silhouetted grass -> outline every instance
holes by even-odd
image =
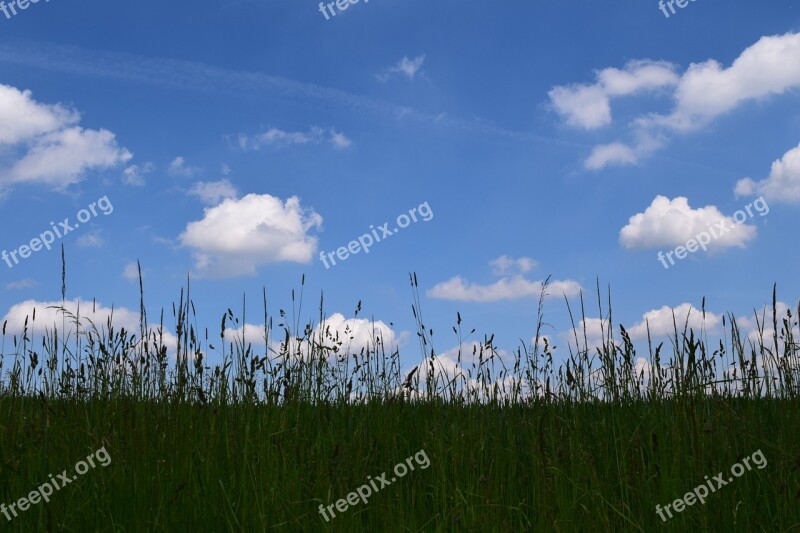
[[[353,349],[351,338],[326,328],[322,299],[317,324],[300,325],[303,291],[292,292],[292,318],[281,309],[274,325],[263,294],[263,342],[255,342],[231,309],[225,312],[216,331],[197,328],[189,281],[171,310],[175,344],[170,349],[163,312],[154,326],[147,318],[140,278],[141,314],[138,332],[115,327],[112,319],[98,325],[63,305],[61,326],[39,330],[34,313],[20,335],[3,333],[2,352],[7,361],[0,388],[0,501],[9,504],[103,445],[113,459],[110,467],[93,469],[55,495],[49,504],[38,504],[8,523],[0,514],[0,524],[13,531],[260,531],[270,529],[293,531],[626,531],[786,531],[800,526],[798,367],[794,316],[777,317],[777,293],[773,291],[772,317],[758,317],[758,336],[748,339],[730,314],[723,323],[724,338],[710,345],[706,333],[676,322],[670,348],[648,341],[647,365],[643,365],[626,330],[606,330],[600,346],[591,346],[586,331],[576,329],[566,362],[557,365],[547,340],[541,340],[544,293],[539,302],[536,342],[501,355],[490,337],[458,354],[456,368],[441,360],[430,345],[433,333],[424,323],[414,275],[410,277],[422,361],[412,372],[402,372],[398,353],[376,336],[368,347]],[[760,448],[769,466],[748,473],[664,524],[655,513],[655,504],[668,504]],[[326,523],[317,511],[423,448],[432,466],[412,473]],[[598,287],[597,301],[604,323],[613,324],[610,303],[603,305]],[[209,366],[207,353],[219,353],[223,362]],[[460,314],[453,331],[462,339]],[[62,272],[62,301],[67,292]]]

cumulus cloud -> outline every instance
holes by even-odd
[[[309,263],[317,249],[317,238],[308,233],[322,226],[322,217],[311,209],[302,208],[298,197],[294,196],[284,201],[268,194],[250,194],[240,199],[227,199],[215,207],[206,208],[202,220],[189,223],[179,238],[182,245],[192,249],[198,275],[208,277],[222,277],[242,275],[255,275],[259,266],[275,262],[290,262]]]
[[[609,336],[610,326],[608,319],[588,317],[581,319],[576,327],[561,334],[562,339],[569,344],[573,345],[577,337],[578,350],[588,349],[591,353],[597,348],[604,346]]]
[[[520,400],[531,397],[531,391],[527,382],[502,370],[514,368],[514,355],[493,346],[471,341],[438,354],[434,357],[426,356],[420,364],[405,372],[407,386],[403,387],[402,393],[414,399],[426,398],[429,379],[434,386],[438,396],[448,398],[454,392],[470,401],[485,401],[495,398],[499,400]]]
[[[784,154],[781,159],[773,162],[769,176],[762,180],[756,182],[750,178],[745,178],[736,183],[735,192],[736,196],[748,196],[760,194],[770,201],[800,203],[800,144]]]
[[[429,297],[458,301],[489,302],[518,299],[540,295],[544,284],[544,281],[533,281],[526,279],[523,275],[533,269],[537,264],[532,258],[524,257],[515,259],[505,255],[489,261],[494,276],[504,276],[493,284],[483,285],[467,282],[460,276],[456,276],[444,282],[439,283],[427,291]],[[550,281],[548,285],[547,296],[574,296],[580,292],[581,286],[576,282],[569,280],[561,281]]]
[[[675,71],[675,66],[669,63],[643,60],[629,62],[624,69],[607,68],[597,72],[597,80],[593,85],[579,84],[554,87],[549,93],[552,106],[568,124],[588,130],[596,129],[611,124],[612,118],[610,98],[621,97],[673,86],[678,82],[679,78]]]
[[[31,91],[27,90],[23,91],[11,86],[0,84],[0,144],[7,145],[15,145],[33,140],[38,136],[56,131],[77,124],[81,118],[78,113],[59,104],[51,105],[38,103],[33,99]]]
[[[800,33],[788,33],[784,35],[765,36],[742,52],[729,68],[724,68],[718,61],[710,59],[702,63],[692,64],[683,75],[676,90],[676,105],[673,112],[666,116],[655,115],[645,121],[680,130],[688,130],[703,126],[715,118],[730,111],[745,102],[781,94],[791,89],[800,87]]]
[[[213,182],[197,182],[189,189],[188,194],[197,198],[207,205],[214,205],[225,199],[236,199],[238,196],[238,191],[234,185],[227,179]]]
[[[530,343],[531,347],[537,346],[540,353],[543,353],[546,345],[551,352],[555,352],[558,346],[554,345],[554,341],[550,335],[540,333],[537,345],[536,341],[536,337],[535,335],[531,338]]]
[[[242,150],[258,150],[265,146],[283,146],[328,143],[338,149],[344,149],[351,146],[352,142],[345,134],[334,129],[325,129],[318,126],[311,126],[307,132],[297,132],[286,131],[273,127],[262,133],[251,136],[239,133],[237,143]]]
[[[356,318],[346,318],[342,313],[334,313],[312,329],[309,337],[299,340],[295,337],[290,338],[288,347],[284,345],[285,339],[278,341],[271,339],[269,348],[275,353],[283,353],[287,351],[291,355],[307,359],[313,346],[315,351],[321,346],[326,355],[331,358],[337,355],[366,353],[374,350],[380,344],[389,352],[394,349],[400,338],[391,326],[382,321]],[[263,345],[265,341],[264,325],[246,324],[239,328],[225,330],[225,338],[227,342],[239,343],[244,339],[245,344]]]
[[[29,183],[44,184],[55,190],[62,190],[70,185],[81,181],[89,171],[107,169],[128,161],[133,157],[130,152],[118,146],[114,134],[104,129],[98,130],[86,129],[79,126],[80,117],[78,113],[59,104],[51,105],[38,103],[34,100],[31,92],[0,84],[0,153],[8,154],[0,159],[0,192],[5,192],[15,184]]]
[[[628,331],[632,339],[646,339],[648,324],[651,337],[674,334],[675,324],[680,335],[686,325],[697,333],[703,328],[707,331],[717,327],[722,322],[722,316],[706,311],[704,317],[702,311],[687,302],[673,308],[666,306],[646,312],[643,316],[642,321],[631,326]]]
[[[717,237],[707,246],[714,251],[732,247],[744,248],[756,235],[756,227],[737,223],[732,217],[724,216],[714,205],[696,209],[690,208],[687,197],[677,197],[673,199],[658,195],[644,212],[630,217],[629,222],[620,232],[619,242],[625,249],[641,249],[685,245],[688,240],[696,238],[699,234],[704,232]]]
[[[28,149],[27,153],[3,173],[3,181],[10,183],[44,183],[56,189],[62,189],[71,184],[79,182],[87,170],[109,168],[128,161],[133,156],[128,151],[119,149],[116,143],[114,134],[106,130],[86,130],[79,127],[74,127],[41,135]]]
[[[416,367],[422,383],[429,376],[437,376],[451,381],[458,376],[473,377],[469,375],[473,367],[478,367],[481,361],[490,365],[494,363],[498,366],[504,364],[508,367],[513,366],[513,356],[506,351],[478,342],[473,341],[456,346],[435,355],[434,360],[427,356],[424,362]]]
[[[347,353],[358,353],[362,350],[368,351],[374,348],[378,342],[389,350],[396,344],[397,338],[393,329],[384,322],[354,318],[346,319],[342,313],[334,313],[315,329],[314,338],[324,346],[333,349],[341,350]]]
[[[426,292],[429,297],[458,301],[488,302],[519,299],[540,295],[543,285],[543,281],[530,281],[519,275],[502,278],[493,284],[483,285],[472,283],[468,283],[460,276],[456,276],[447,281],[437,284]],[[565,295],[569,297],[579,294],[581,287],[579,283],[569,280],[556,280],[549,282],[547,296],[558,297]]]
[[[81,324],[83,328],[88,327],[88,319],[99,328],[106,325],[108,318],[113,317],[112,324],[119,328],[123,327],[130,331],[137,331],[139,324],[139,314],[123,307],[111,309],[94,302],[77,299],[63,301],[39,301],[30,299],[13,305],[0,322],[7,322],[7,331],[13,334],[19,334],[23,331],[27,317],[29,331],[32,327],[34,310],[36,317],[35,322],[39,335],[46,329],[52,330],[55,326],[61,331],[64,321],[70,328],[75,322],[58,309],[62,307],[74,316],[80,316],[83,320]]]
[[[424,62],[426,56],[424,54],[413,59],[404,56],[398,63],[393,66],[386,69],[381,73],[376,75],[376,79],[381,82],[385,82],[396,75],[404,76],[412,81],[421,68]]]
[[[745,331],[747,337],[755,346],[759,346],[763,340],[764,345],[771,348],[774,343],[773,312],[772,303],[764,305],[761,309],[754,309],[752,317],[744,317],[737,319],[737,325]],[[775,317],[778,327],[778,337],[779,347],[782,342],[785,324],[782,322],[788,319],[788,311],[794,318],[798,311],[797,306],[791,307],[783,301],[776,301],[775,306]],[[791,320],[791,332],[795,339],[800,338],[800,327],[796,320]],[[783,350],[779,349],[778,354]]]
[[[569,124],[589,130],[596,129],[612,123],[610,98],[633,95],[652,89],[668,89],[675,104],[669,113],[644,113],[631,122],[632,133],[638,140],[632,143],[615,142],[598,145],[584,163],[587,168],[596,170],[611,165],[625,165],[636,164],[643,158],[666,144],[666,136],[700,129],[710,124],[717,118],[748,102],[762,100],[800,87],[800,33],[788,33],[783,35],[765,36],[743,51],[727,68],[714,59],[692,64],[680,75],[671,64],[647,61],[633,61],[624,70],[606,69],[599,72],[596,84],[553,87],[549,94],[552,106]],[[744,181],[739,192],[745,192],[750,183]],[[660,139],[656,144],[647,143],[647,139]]]
[[[56,327],[62,340],[75,332],[75,316],[80,318],[79,333],[94,331],[95,326],[99,331],[105,331],[109,321],[118,332],[121,328],[138,335],[140,326],[139,313],[123,307],[106,307],[97,302],[87,301],[79,298],[65,301],[39,301],[31,299],[13,305],[0,322],[7,322],[7,333],[19,335],[24,331],[26,320],[28,324],[28,332],[38,335],[53,331]],[[163,341],[169,353],[174,357],[177,347],[177,339],[174,334],[166,330],[161,331],[156,327],[151,327],[148,332],[149,337],[163,335]],[[33,319],[35,311],[35,322]]]

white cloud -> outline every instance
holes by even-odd
[[[595,349],[604,346],[609,335],[610,322],[606,319],[594,318],[590,317],[580,320],[576,327],[561,334],[562,339],[570,345],[574,344],[577,337],[579,350],[587,349],[593,354]]]
[[[499,400],[518,400],[530,397],[531,391],[527,382],[502,371],[503,366],[511,369],[514,365],[514,356],[503,350],[476,342],[470,342],[437,354],[433,357],[428,356],[419,364],[404,373],[407,380],[410,375],[409,387],[396,391],[415,399],[421,399],[427,397],[428,379],[432,381],[438,397],[450,398],[454,388],[456,396],[463,395],[464,400],[485,402],[495,397]]]
[[[600,73],[596,84],[555,87],[549,95],[555,109],[568,123],[587,129],[595,129],[611,123],[610,97],[636,94],[642,90],[663,87],[673,88],[674,107],[668,114],[648,113],[640,116],[632,122],[632,133],[639,139],[660,139],[654,144],[638,142],[631,145],[618,142],[597,146],[585,164],[589,169],[599,169],[609,165],[626,165],[638,163],[641,159],[666,144],[666,134],[686,132],[707,126],[715,119],[748,102],[760,100],[800,87],[800,33],[788,33],[784,35],[765,36],[742,52],[727,69],[713,58],[701,63],[693,63],[678,78],[670,64],[643,62],[652,67],[646,76],[607,69]],[[737,187],[737,193],[746,194],[753,189],[753,182],[744,180]]]
[[[554,87],[549,94],[552,103],[556,111],[563,116],[568,124],[586,129],[595,129],[608,125],[612,122],[610,105],[608,97],[601,88],[587,85],[568,87]]]
[[[426,56],[424,54],[413,59],[404,56],[397,64],[384,70],[382,73],[376,75],[377,79],[382,82],[386,82],[392,77],[397,74],[405,76],[412,81],[421,68],[424,62]]]
[[[522,257],[515,259],[505,255],[503,255],[489,262],[494,275],[503,276],[511,274],[524,274],[529,272],[537,266],[537,261],[527,257]]]
[[[33,287],[37,284],[33,279],[29,278],[7,283],[4,287],[8,290],[20,290]]]
[[[429,297],[459,301],[490,302],[519,299],[539,295],[543,285],[543,281],[531,281],[518,275],[503,278],[491,285],[481,285],[473,283],[466,283],[461,276],[456,276],[447,281],[437,284],[426,292]],[[549,283],[547,294],[552,297],[557,297],[565,294],[569,297],[577,295],[581,289],[580,283],[569,280],[562,281],[556,280]]]
[[[108,318],[113,315],[113,324],[117,327],[124,327],[130,331],[136,331],[139,326],[139,314],[123,307],[107,308],[98,303],[78,299],[63,301],[45,301],[27,300],[13,305],[0,322],[8,321],[7,331],[18,334],[22,332],[27,318],[30,331],[33,315],[35,309],[36,318],[35,322],[38,326],[38,334],[43,333],[45,328],[50,329],[57,327],[62,336],[62,323],[66,323],[68,328],[75,325],[73,320],[56,309],[62,306],[74,316],[82,317],[81,327],[88,327],[87,319],[89,319],[99,328],[106,325]]]
[[[200,170],[194,167],[187,166],[185,159],[181,156],[177,156],[170,164],[168,168],[168,173],[173,176],[191,177],[193,176]]]
[[[623,70],[607,68],[597,73],[597,82],[592,85],[578,84],[567,86],[556,86],[548,93],[554,109],[571,125],[589,130],[596,129],[611,124],[612,120],[610,98],[637,94],[646,91],[658,89],[675,85],[679,79],[674,66],[668,63],[642,60],[629,62]]]
[[[312,329],[309,337],[299,341],[296,337],[290,337],[289,346],[284,346],[285,338],[277,342],[273,336],[269,347],[277,353],[287,351],[292,356],[297,356],[303,359],[308,358],[311,349],[317,350],[322,346],[328,356],[358,354],[362,351],[371,353],[379,343],[389,353],[399,341],[400,336],[387,324],[381,321],[356,318],[346,318],[342,313],[334,313]],[[249,343],[255,346],[264,345],[264,325],[246,324],[236,329],[226,329],[225,338],[227,342],[241,342],[243,336],[245,344]]]
[[[460,276],[456,276],[447,281],[437,284],[426,292],[429,297],[460,301],[489,302],[518,299],[541,295],[543,281],[531,281],[522,276],[537,266],[536,260],[526,257],[516,259],[503,255],[489,262],[494,275],[503,277],[495,283],[488,285],[481,285],[474,283],[468,283]],[[576,282],[570,280],[562,281],[549,281],[547,296],[558,296],[562,295],[573,296],[580,292],[581,286]]]
[[[27,152],[9,167],[0,171],[0,183],[7,185],[22,183],[44,183],[56,190],[62,190],[72,184],[80,182],[87,171],[94,169],[107,169],[132,159],[132,153],[118,147],[113,133],[106,130],[88,130],[77,127],[42,134],[27,145]]]
[[[704,232],[718,236],[708,244],[708,249],[719,250],[731,247],[744,248],[748,242],[756,237],[756,227],[736,223],[733,218],[725,216],[714,205],[696,209],[690,207],[686,197],[677,197],[672,200],[659,194],[644,212],[630,217],[629,222],[620,232],[619,243],[627,249],[654,248],[664,246],[672,247],[685,244],[690,239],[696,238],[698,234]]]
[[[766,304],[760,309],[754,310],[752,317],[744,317],[737,319],[737,324],[741,329],[746,330],[746,337],[758,347],[762,339],[765,346],[770,347],[774,344],[773,313],[772,304]],[[778,338],[779,346],[782,341],[782,337],[781,333],[784,327],[783,320],[787,318],[787,312],[791,310],[793,317],[797,312],[797,307],[791,307],[786,303],[778,300],[775,304],[775,317],[778,327]],[[793,336],[800,339],[800,327],[795,320],[792,320],[791,328]]]
[[[59,104],[53,105],[41,104],[34,100],[30,91],[22,91],[10,86],[0,84],[0,152],[10,155],[0,165],[0,188],[7,189],[14,184],[25,183],[43,183],[56,190],[61,190],[82,180],[88,171],[108,169],[132,159],[132,154],[123,148],[118,147],[114,134],[105,129],[97,130],[85,129],[78,126],[80,114]]]
[[[203,220],[189,223],[179,239],[184,246],[192,248],[197,272],[204,276],[219,277],[256,274],[258,267],[269,263],[283,261],[309,263],[317,249],[317,238],[308,234],[311,230],[321,228],[323,218],[311,209],[301,207],[299,198],[293,196],[285,201],[267,194],[250,194],[238,200],[227,199],[217,206],[205,209]]]
[[[104,307],[101,303],[79,299],[62,301],[39,301],[31,299],[13,305],[0,322],[7,322],[7,332],[19,335],[24,329],[27,320],[29,333],[41,335],[57,328],[61,339],[68,338],[75,330],[75,317],[80,317],[80,332],[94,331],[94,327],[104,332],[110,318],[113,327],[118,331],[123,327],[130,333],[139,332],[140,324],[139,313],[123,307]],[[164,344],[173,358],[177,347],[177,340],[174,334],[167,330],[163,330]],[[148,332],[150,337],[155,334],[157,339],[160,332],[158,327],[151,327]],[[62,306],[68,315],[61,311]],[[35,322],[33,320],[35,309]]]
[[[80,236],[77,241],[77,244],[82,247],[101,247],[105,242],[99,230],[95,230],[88,233],[86,233]]]
[[[784,154],[781,159],[773,162],[769,176],[757,182],[749,178],[745,178],[736,183],[735,192],[736,196],[748,196],[760,194],[770,201],[787,202],[800,202],[800,144]]]
[[[138,281],[139,277],[139,271],[137,263],[133,262],[128,262],[125,266],[122,273],[123,278],[129,281]]]
[[[758,189],[759,184],[747,176],[746,178],[743,178],[737,182],[734,189],[734,193],[737,197],[750,196],[755,194]]]
[[[617,142],[605,145],[599,145],[594,148],[591,155],[586,159],[585,164],[586,168],[593,170],[599,170],[610,164],[621,165],[631,165],[638,162],[639,157],[634,149],[622,143]]]
[[[784,35],[766,36],[742,52],[729,68],[724,68],[718,61],[711,59],[702,63],[692,64],[683,75],[676,90],[676,107],[669,116],[653,116],[651,121],[678,130],[688,130],[703,126],[715,118],[730,111],[745,102],[783,93],[790,89],[800,87],[800,33],[788,33]]]
[[[268,145],[281,143],[290,144],[306,144],[320,139],[323,134],[323,130],[313,125],[308,133],[300,132],[287,132],[274,127],[261,134],[254,136],[249,143],[246,136],[239,136],[241,148],[250,147],[256,149],[263,145]]]
[[[238,196],[238,191],[234,185],[227,179],[223,179],[215,182],[198,182],[193,185],[188,192],[189,195],[197,197],[204,203],[208,205],[215,205],[225,199],[236,199]]]
[[[688,303],[684,303],[674,308],[665,305],[659,309],[650,310],[643,315],[642,321],[631,326],[627,331],[632,339],[646,339],[648,323],[651,337],[655,337],[665,335],[670,336],[674,334],[676,324],[679,335],[683,332],[684,326],[688,325],[688,329],[692,329],[697,335],[704,326],[706,331],[710,330],[721,324],[722,316],[706,311],[704,320],[702,311]]]
[[[343,134],[331,129],[330,136],[331,134],[330,141],[333,146],[337,148],[344,149],[349,147],[352,145],[352,141]]]
[[[376,339],[380,339],[381,343],[389,352],[396,343],[397,337],[392,328],[384,322],[353,318],[347,319],[340,313],[334,313],[314,330],[314,339],[331,348],[342,343],[340,349],[348,353],[359,353],[362,349],[368,351],[376,346]]]
[[[131,186],[145,186],[145,181],[144,176],[149,173],[155,168],[152,163],[148,162],[141,166],[135,164],[127,167],[123,170],[123,184]]]
[[[258,150],[264,146],[281,146],[315,144],[326,142],[339,149],[348,148],[353,143],[346,135],[333,129],[325,129],[318,126],[311,126],[308,132],[294,132],[286,131],[273,127],[263,133],[252,136],[238,134],[237,141],[240,148],[246,150]]]
[[[33,99],[31,91],[27,90],[23,91],[7,85],[0,84],[0,145],[15,145],[31,141],[41,135],[59,130],[77,124],[80,119],[79,114],[58,104],[53,105],[41,104]]]
[[[609,144],[598,145],[594,147],[589,157],[585,160],[584,165],[588,170],[600,170],[610,165],[621,166],[626,166],[638,164],[642,158],[651,154],[664,145],[666,141],[663,135],[641,130],[635,133],[636,140],[632,145],[620,142],[613,142]]]
[[[539,353],[543,353],[545,348],[546,343],[548,348],[551,352],[555,352],[558,346],[554,345],[554,341],[550,335],[542,334],[540,333],[539,339],[538,346]],[[532,347],[536,344],[536,337],[535,335],[531,338],[530,343]]]

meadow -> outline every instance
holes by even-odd
[[[798,350],[794,309],[779,317],[773,290],[772,316],[760,316],[757,337],[747,336],[731,314],[725,318],[723,338],[713,341],[677,322],[671,344],[648,342],[647,367],[641,368],[633,341],[621,326],[608,331],[599,347],[577,331],[566,361],[557,364],[547,341],[538,339],[543,323],[543,296],[538,302],[537,341],[501,358],[491,335],[458,356],[462,372],[445,372],[431,346],[432,331],[424,324],[415,275],[409,276],[422,363],[410,372],[402,370],[398,353],[377,339],[368,349],[352,350],[348,339],[318,326],[326,318],[321,298],[317,324],[299,322],[303,286],[291,297],[300,307],[271,317],[264,299],[263,344],[245,337],[241,319],[228,308],[216,330],[197,327],[189,282],[173,306],[169,327],[163,313],[153,325],[142,311],[138,331],[119,330],[111,320],[99,325],[62,307],[62,325],[38,324],[33,314],[20,334],[3,331],[0,397],[0,502],[10,504],[101,447],[111,458],[109,466],[93,468],[56,493],[9,520],[0,515],[3,531],[791,531],[800,526],[800,417],[798,413]],[[421,450],[430,458],[429,468],[415,470],[327,522],[318,512]],[[655,507],[664,506],[760,449],[767,461],[664,522]],[[611,302],[603,302],[598,289],[597,306],[612,325]],[[168,348],[164,332],[173,331],[178,343]],[[206,356],[221,353],[222,364],[207,364]],[[461,315],[452,329],[461,338]],[[575,317],[586,316],[583,299]],[[146,308],[140,279],[141,310]]]

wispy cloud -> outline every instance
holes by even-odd
[[[125,279],[129,281],[138,281],[139,277],[139,267],[137,263],[133,262],[128,262],[123,269],[122,276]]]
[[[272,127],[262,133],[254,135],[238,134],[237,143],[240,148],[245,149],[257,150],[265,146],[282,146],[316,144],[326,141],[336,148],[342,149],[351,146],[352,141],[342,133],[332,129],[325,129],[318,126],[311,126],[307,132],[299,131],[287,131]]]
[[[537,266],[537,262],[529,257],[514,258],[504,255],[493,260],[489,263],[492,268],[493,274],[502,276],[512,274],[525,274],[529,272]]]
[[[192,177],[200,170],[197,168],[188,166],[185,160],[182,156],[178,156],[171,162],[168,168],[168,173],[173,176]]]
[[[28,42],[23,45],[19,43],[0,45],[0,64],[15,64],[75,75],[136,82],[151,85],[158,85],[200,92],[264,98],[287,103],[296,103],[328,111],[334,107],[383,120],[390,118],[407,122],[417,122],[465,132],[513,139],[524,142],[536,141],[549,144],[578,144],[524,132],[509,130],[482,120],[467,120],[445,117],[439,112],[429,114],[378,99],[332,88],[262,73],[225,69],[197,62],[164,58],[152,58],[130,54],[93,50],[67,45],[46,45]]]
[[[144,176],[154,170],[154,165],[148,162],[141,166],[135,164],[127,167],[123,170],[123,183],[127,185],[140,187],[145,185],[145,181]]]
[[[238,196],[238,190],[228,179],[223,179],[215,182],[197,182],[188,190],[188,194],[197,198],[207,205],[215,205],[226,199],[236,199]]]
[[[32,278],[26,278],[21,280],[10,282],[5,285],[6,290],[20,290],[33,287],[37,284]]]
[[[409,80],[413,80],[424,63],[425,58],[425,54],[412,59],[404,56],[397,64],[384,70],[384,71],[376,75],[376,79],[381,82],[385,82],[394,76],[399,75],[407,77]]]
[[[105,242],[99,230],[94,230],[90,232],[80,236],[77,241],[77,244],[82,247],[91,248],[98,248],[103,246]]]

